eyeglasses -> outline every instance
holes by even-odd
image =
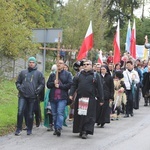
[[[91,64],[83,64],[84,66],[87,65],[87,66]]]

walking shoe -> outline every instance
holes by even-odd
[[[80,132],[79,135],[79,137],[82,137],[82,132]]]
[[[87,139],[87,134],[84,130],[82,133],[82,139]]]
[[[128,118],[130,116],[126,114],[124,117],[124,118]]]
[[[56,131],[57,136],[61,136],[61,130],[59,129],[57,129],[57,133]]]
[[[37,121],[36,123],[36,127],[39,127],[40,125],[40,121]]]
[[[57,131],[55,130],[53,134],[53,135],[57,135]]]
[[[100,126],[100,128],[104,128],[105,123],[102,123]]]
[[[99,124],[101,123],[97,123],[97,126],[101,125]]]
[[[15,133],[16,136],[19,136],[21,134],[21,130],[17,129]]]
[[[31,135],[32,133],[32,131],[31,130],[27,130],[27,135]]]
[[[134,115],[133,113],[130,114],[132,118]]]

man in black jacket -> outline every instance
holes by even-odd
[[[57,65],[58,73],[58,81],[56,78],[56,74],[54,73],[50,74],[49,78],[47,82],[47,88],[51,89],[50,90],[49,98],[51,106],[53,118],[54,124],[54,128],[55,130],[53,134],[54,135],[60,136],[64,118],[64,113],[65,107],[69,98],[68,94],[68,90],[70,89],[72,82],[72,77],[70,72],[64,70],[64,61],[60,59]]]
[[[102,83],[100,76],[95,72],[92,70],[92,63],[90,60],[86,60],[83,64],[83,68],[84,70],[80,72],[80,74],[75,77],[74,77],[72,86],[71,87],[69,95],[69,96],[72,101],[74,93],[77,92],[77,94],[74,106],[74,116],[73,129],[73,133],[80,133],[79,136],[81,136],[83,140],[87,138],[87,134],[93,134],[94,132],[94,126],[96,119],[96,99],[98,98],[99,105],[103,105],[103,101],[104,99]]]
[[[23,117],[25,108],[27,107],[27,135],[28,135],[32,134],[33,120],[33,110],[35,101],[37,100],[40,93],[43,89],[45,86],[45,80],[43,74],[39,71],[37,69],[36,61],[35,57],[30,57],[28,60],[28,69],[21,71],[18,77],[16,82],[16,86],[19,92],[18,96],[19,98],[18,106],[17,123],[17,128],[15,134],[16,136],[20,135],[22,128]]]

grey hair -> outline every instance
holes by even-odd
[[[88,63],[92,65],[92,61],[90,60],[86,60],[83,62],[90,62]]]
[[[51,67],[51,71],[57,71],[57,65],[55,64]]]

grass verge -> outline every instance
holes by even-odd
[[[14,131],[16,127],[17,117],[18,101],[18,96],[17,98],[18,92],[15,85],[15,80],[0,80],[0,136],[2,136]],[[43,119],[43,103],[41,103],[41,107],[42,117]]]
[[[17,91],[15,85],[15,81],[13,80],[1,80],[0,83],[0,96],[1,94],[0,99],[0,136],[1,136],[14,130],[16,122],[17,106],[18,101],[17,98]]]

